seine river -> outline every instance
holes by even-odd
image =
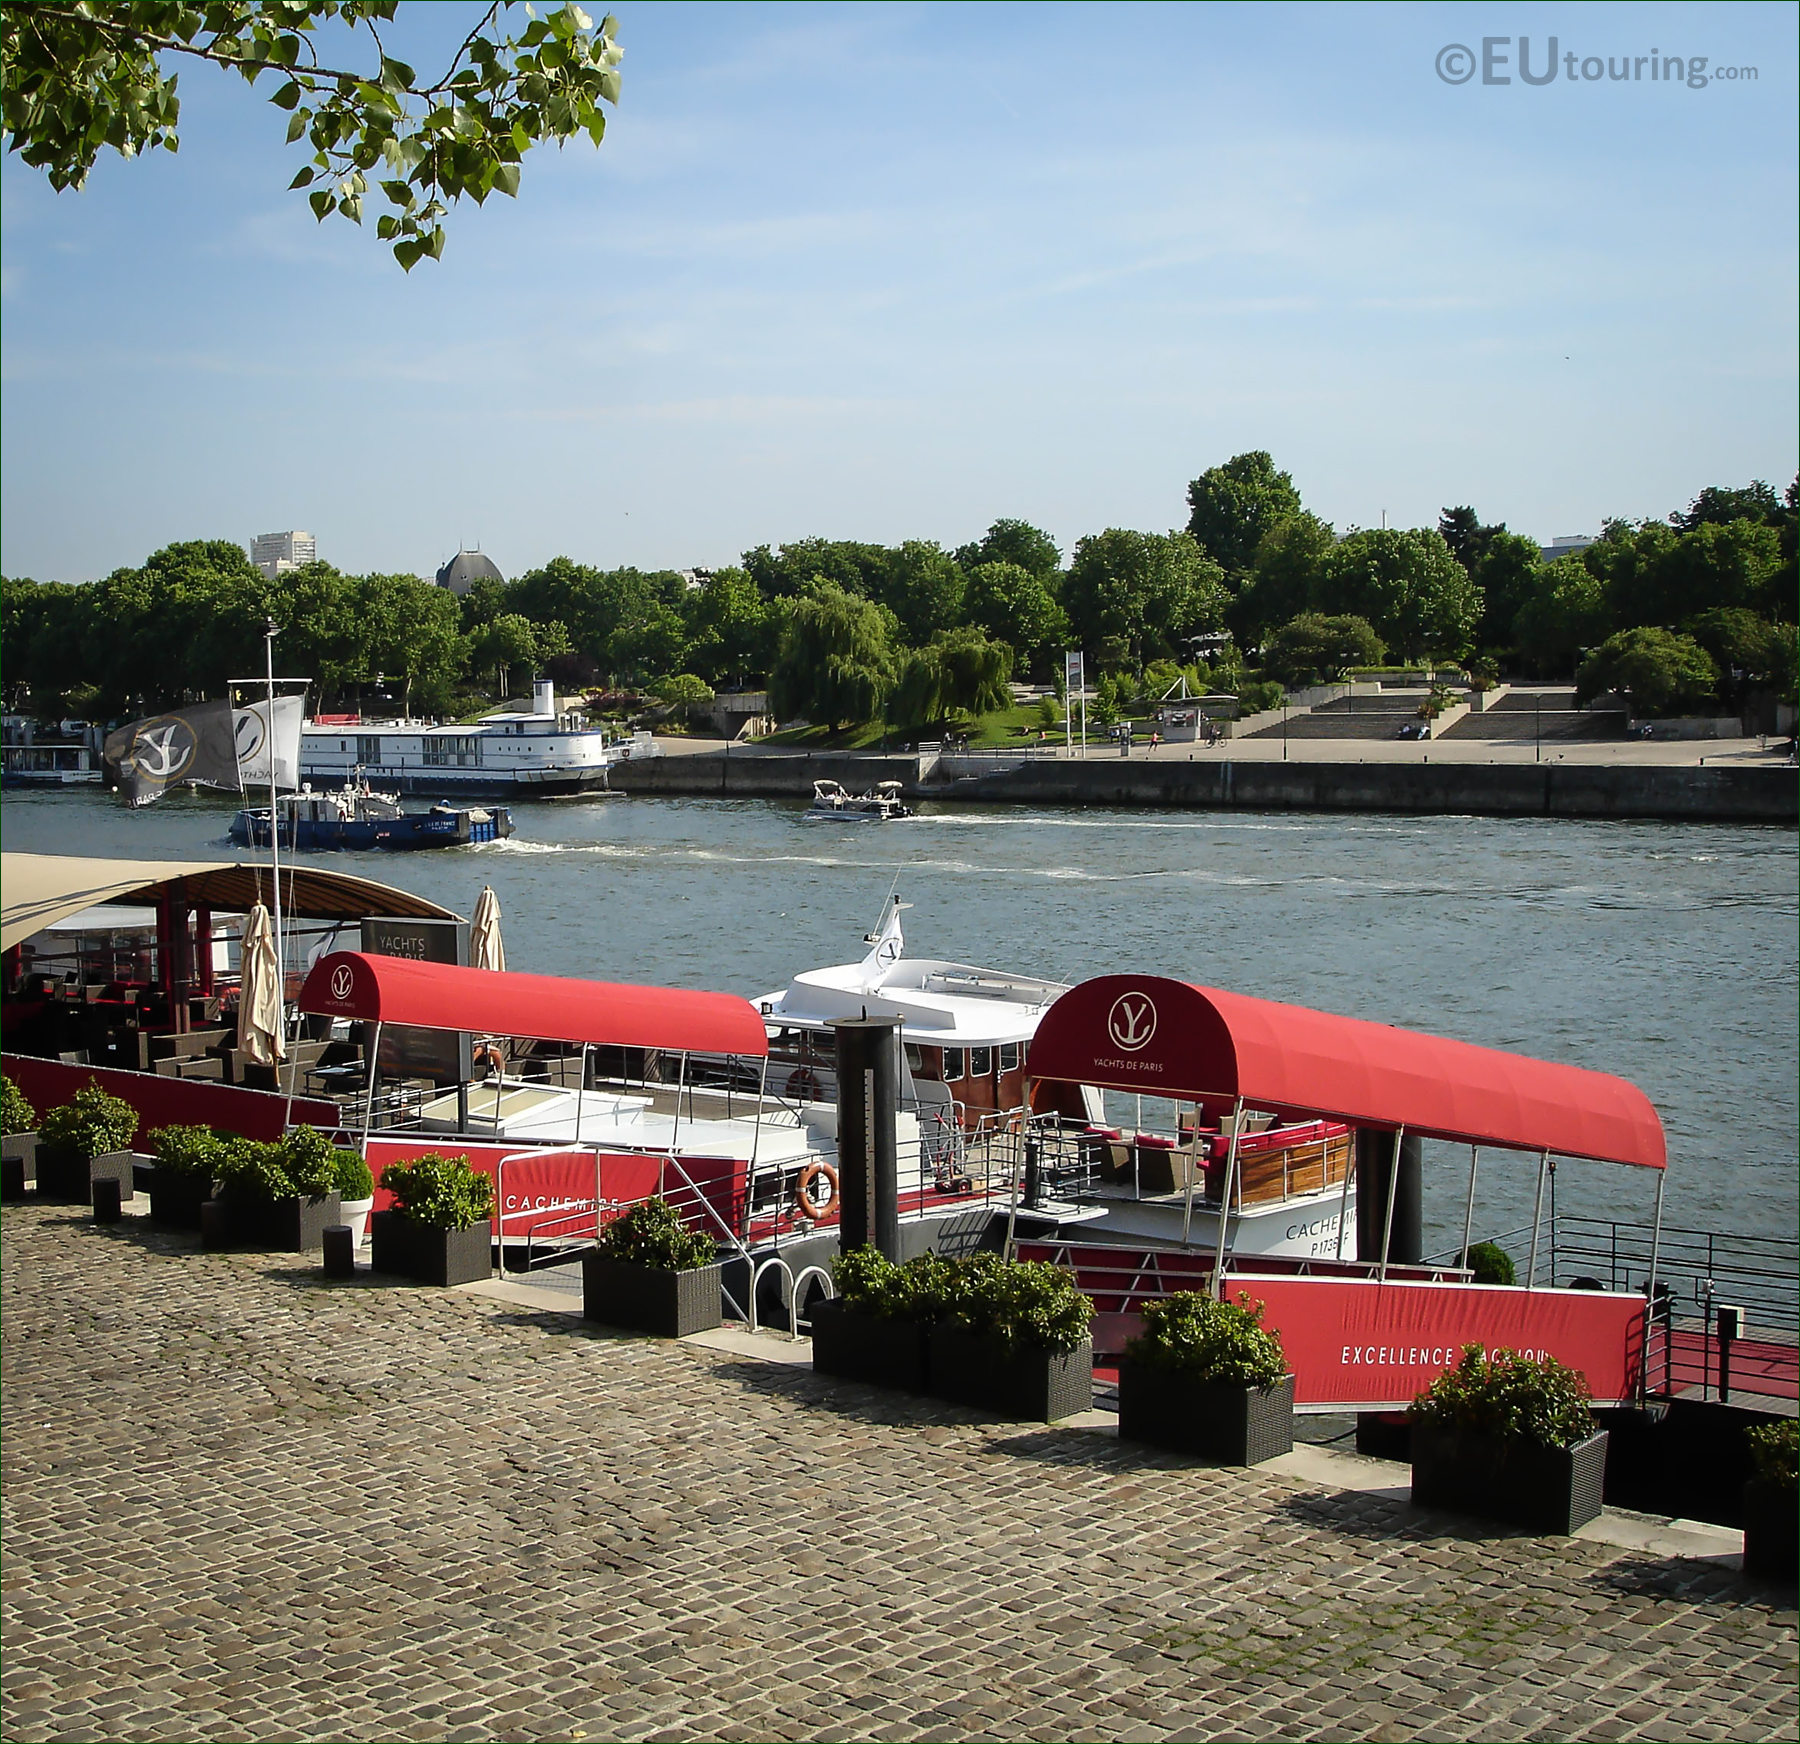
[[[514,840],[468,850],[327,859],[469,913],[484,882],[501,897],[509,968],[762,994],[799,969],[853,959],[898,874],[910,953],[1077,980],[1104,972],[1147,970],[1621,1074],[1644,1087],[1669,1133],[1668,1223],[1709,1229],[1791,1235],[1796,1227],[1797,985],[1796,834],[1778,829],[1643,823],[938,807],[908,824],[863,826],[806,824],[798,803],[622,798],[518,804]],[[228,797],[178,793],[137,814],[98,791],[14,792],[4,798],[4,845],[14,850],[163,858],[224,857]],[[1653,1185],[1635,1171],[1569,1162],[1557,1174],[1558,1209],[1647,1221]],[[1482,1167],[1477,1224],[1494,1233],[1529,1221],[1534,1171],[1529,1159],[1488,1152]],[[1427,1154],[1427,1245],[1450,1246],[1460,1228],[1467,1153],[1433,1145]]]

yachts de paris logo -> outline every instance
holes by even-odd
[[[1155,1034],[1157,1019],[1155,1005],[1148,995],[1140,993],[1121,994],[1113,1003],[1108,1014],[1108,1030],[1111,1040],[1124,1053],[1137,1053],[1147,1046]]]

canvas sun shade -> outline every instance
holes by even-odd
[[[585,1044],[752,1057],[766,1057],[769,1044],[762,1020],[748,1000],[732,995],[487,970],[340,951],[321,958],[308,975],[298,1002],[301,1011],[355,1020]]]
[[[1031,1045],[1029,1067],[1032,1078],[1062,1080],[1220,1107],[1242,1097],[1248,1107],[1284,1115],[1319,1116],[1447,1140],[1664,1169],[1667,1158],[1662,1123],[1644,1092],[1622,1078],[1393,1027],[1153,976],[1115,975],[1083,982],[1060,997],[1046,1014]]]

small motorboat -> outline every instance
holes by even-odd
[[[505,839],[514,834],[509,809],[499,806],[456,806],[442,801],[423,812],[405,812],[394,794],[377,792],[360,780],[337,790],[314,794],[309,784],[296,793],[277,796],[281,847],[295,851],[327,851],[369,849],[404,850],[461,846]],[[230,840],[239,845],[259,850],[269,846],[271,811],[266,807],[238,811],[229,830]]]
[[[834,779],[815,780],[812,803],[804,815],[804,821],[865,823],[905,820],[917,815],[902,799],[902,783],[896,779],[879,782],[872,791],[859,795],[852,794]]]

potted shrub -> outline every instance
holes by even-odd
[[[1471,1271],[1473,1283],[1511,1286],[1517,1280],[1512,1258],[1494,1242],[1479,1242],[1470,1247],[1463,1256],[1462,1263]]]
[[[1294,1385],[1278,1336],[1262,1325],[1262,1303],[1221,1301],[1196,1292],[1178,1292],[1143,1308],[1144,1331],[1127,1345],[1119,1368],[1119,1436],[1123,1439],[1143,1442],[1225,1464],[1250,1466],[1291,1451]]]
[[[1746,1575],[1792,1582],[1796,1579],[1797,1544],[1800,1540],[1800,1521],[1797,1516],[1797,1452],[1800,1448],[1800,1427],[1792,1420],[1752,1427],[1746,1434],[1753,1465],[1753,1475],[1743,1488],[1744,1545],[1743,1566]]]
[[[929,1253],[899,1265],[865,1245],[842,1253],[832,1267],[837,1297],[814,1303],[811,1312],[814,1371],[921,1394],[930,1391],[930,1329],[944,1311],[954,1267],[950,1261]]]
[[[1092,1392],[1091,1302],[1079,1289],[1070,1273],[1048,1263],[1008,1261],[993,1253],[979,1253],[953,1264],[943,1316],[932,1327],[930,1342],[930,1389],[936,1397],[1031,1420],[1050,1421],[1090,1409]]]
[[[226,1208],[226,1227],[231,1241],[283,1251],[303,1252],[323,1249],[323,1231],[341,1220],[330,1142],[316,1128],[296,1127],[278,1141],[262,1142],[239,1138],[226,1143],[220,1161],[221,1197]]]
[[[470,1167],[466,1156],[451,1157],[430,1153],[408,1162],[387,1164],[380,1185],[393,1195],[393,1207],[372,1217],[372,1269],[400,1273],[423,1283],[447,1287],[487,1279],[492,1269],[492,1238],[488,1223],[493,1213],[493,1187],[490,1178]]]
[[[1415,1398],[1408,1414],[1412,1429],[1412,1498],[1415,1503],[1491,1518],[1538,1532],[1569,1533],[1601,1512],[1607,1433],[1597,1428],[1585,1377],[1550,1357],[1534,1358],[1503,1348],[1487,1356],[1479,1344],[1468,1344],[1457,1363]]]
[[[134,1198],[133,1155],[127,1148],[138,1128],[138,1115],[129,1103],[107,1094],[92,1078],[68,1104],[46,1113],[39,1126],[37,1154],[37,1192],[46,1197],[92,1203],[92,1182],[97,1178],[117,1179],[122,1203]]]
[[[360,1153],[354,1149],[339,1148],[332,1153],[341,1220],[353,1230],[353,1245],[361,1246],[367,1238],[368,1223],[374,1202],[374,1185],[372,1173]]]
[[[583,1255],[584,1317],[631,1330],[669,1337],[681,1337],[722,1325],[721,1271],[714,1242],[687,1228],[674,1208],[658,1197],[638,1203],[607,1226],[596,1248]]]
[[[37,1115],[29,1101],[9,1077],[0,1074],[0,1198],[11,1200],[23,1197],[27,1180],[36,1183]]]
[[[197,1230],[201,1227],[201,1205],[217,1195],[228,1141],[209,1128],[200,1126],[173,1126],[160,1128],[150,1134],[147,1141],[156,1160],[150,1186],[151,1215],[154,1220],[176,1227]]]

